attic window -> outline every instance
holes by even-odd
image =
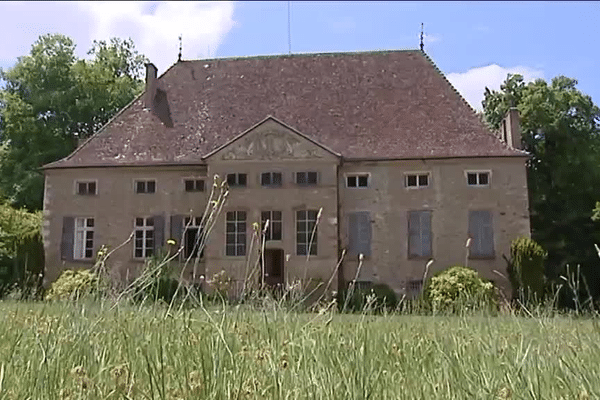
[[[466,171],[467,183],[470,186],[489,186],[490,180],[490,171]]]
[[[411,173],[406,175],[405,176],[405,187],[410,188],[424,188],[429,186],[429,173]]]
[[[155,193],[156,189],[156,181],[154,180],[138,180],[136,181],[135,182],[135,192],[139,194],[150,194]]]
[[[247,183],[247,175],[244,173],[230,173],[232,174],[227,174],[227,184],[231,187],[246,187]]]
[[[296,175],[296,184],[299,185],[315,185],[317,184],[318,176],[317,172],[312,171],[309,171],[305,172],[297,172]]]
[[[369,174],[353,174],[351,175],[347,175],[346,178],[346,183],[348,188],[364,188],[368,187],[369,179]]]
[[[76,184],[76,191],[78,195],[96,195],[97,193],[97,185],[96,181],[77,181]]]
[[[282,173],[280,172],[267,172],[261,174],[261,185],[264,187],[281,187],[282,185]]]
[[[204,179],[187,179],[184,181],[185,187],[185,191],[188,192],[203,192],[205,189],[205,184]]]

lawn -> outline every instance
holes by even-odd
[[[315,399],[600,399],[600,327],[599,320],[567,317],[525,318],[510,315],[493,317],[480,315],[468,317],[398,315],[343,315],[329,311],[318,314],[298,314],[275,308],[259,311],[244,306],[167,312],[165,307],[110,306],[95,303],[63,304],[0,302],[0,399],[13,399]]]

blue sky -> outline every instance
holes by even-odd
[[[291,1],[290,6],[292,52],[361,51],[383,49],[416,49],[419,45],[420,23],[425,23],[425,50],[472,106],[479,109],[484,87],[498,88],[509,72],[523,74],[527,80],[538,78],[550,79],[560,74],[578,79],[579,89],[600,103],[600,55],[598,51],[600,40],[600,2],[303,2]],[[40,34],[56,32],[71,36],[78,45],[78,54],[83,57],[94,39],[106,39],[112,36],[131,37],[140,51],[156,64],[160,74],[176,61],[178,50],[178,35],[183,34],[183,59],[190,59],[288,53],[288,2],[239,2],[229,3],[161,2],[109,3],[95,2],[0,2],[0,67],[7,68],[15,64],[17,57],[28,53],[31,45]]]

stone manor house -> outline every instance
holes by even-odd
[[[525,161],[516,109],[509,112],[499,133],[490,131],[424,52],[414,50],[270,56],[179,61],[158,78],[156,66],[147,64],[146,90],[66,158],[45,166],[44,230],[46,283],[55,280],[64,269],[91,267],[102,244],[114,250],[132,235],[132,240],[116,250],[109,261],[112,271],[123,278],[136,275],[145,260],[174,241],[183,248],[179,259],[194,258],[196,274],[185,270],[185,279],[207,278],[224,269],[238,284],[244,280],[248,265],[260,262],[262,278],[269,284],[285,284],[304,276],[323,283],[332,279],[332,290],[356,278],[359,282],[386,283],[399,294],[415,295],[421,288],[425,265],[431,260],[429,274],[452,265],[467,264],[506,289],[506,263],[502,256],[509,254],[510,240],[530,233]],[[229,184],[228,198],[201,251],[194,247],[216,174]],[[258,256],[253,223],[263,224],[269,219],[264,252]]]

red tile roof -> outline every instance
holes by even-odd
[[[75,166],[184,163],[201,163],[203,157],[265,118],[271,115],[348,159],[397,159],[501,156],[526,156],[525,152],[509,148],[482,123],[473,110],[451,85],[428,57],[420,51],[384,51],[378,52],[282,55],[278,56],[203,60],[177,62],[158,79],[164,102],[162,119],[143,107],[143,96],[139,97],[71,155],[46,167],[71,167]]]

